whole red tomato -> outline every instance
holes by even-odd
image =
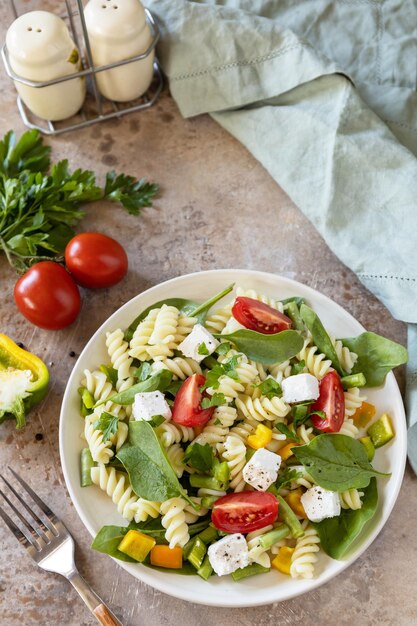
[[[128,271],[128,259],[125,251],[117,241],[103,234],[92,232],[84,232],[71,239],[67,245],[65,252],[65,261],[67,268],[77,283],[88,288],[100,288],[109,287],[121,281]]]
[[[75,320],[80,310],[80,295],[77,286],[63,266],[51,261],[43,261],[32,266],[17,282],[14,289],[14,297],[17,307],[24,317],[37,326],[46,329],[55,330],[64,328]]]

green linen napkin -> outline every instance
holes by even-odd
[[[332,250],[387,307],[395,318],[409,323],[409,346],[411,357],[407,372],[407,398],[409,422],[409,459],[417,474],[417,282],[417,99],[415,88],[417,69],[417,7],[413,0],[307,0],[295,3],[291,0],[233,0],[194,2],[183,0],[152,0],[148,6],[158,17],[163,34],[158,53],[178,107],[185,117],[208,113],[248,148],[317,228]]]

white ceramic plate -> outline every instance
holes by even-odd
[[[77,392],[85,368],[94,368],[108,361],[105,343],[105,333],[120,327],[124,330],[140,312],[150,305],[165,298],[180,297],[202,302],[232,282],[246,289],[253,288],[259,292],[280,299],[295,295],[305,297],[319,315],[327,329],[336,337],[356,336],[365,330],[354,318],[337,304],[318,292],[297,282],[267,273],[243,270],[214,270],[182,276],[156,286],[138,295],[119,309],[100,327],[87,344],[74,367],[65,392],[60,419],[60,451],[63,470],[69,492],[78,513],[92,537],[106,524],[126,525],[111,500],[95,486],[80,488],[79,456],[84,444],[80,437],[84,423],[79,414],[79,396]],[[406,456],[406,424],[402,399],[394,377],[391,372],[387,377],[384,387],[366,391],[369,401],[375,404],[380,412],[386,411],[392,416],[396,432],[395,439],[377,452],[374,464],[379,471],[392,471],[390,479],[379,479],[378,484],[380,498],[377,513],[359,537],[344,561],[335,561],[323,554],[316,566],[316,577],[312,580],[292,579],[274,570],[267,574],[251,577],[237,584],[229,577],[211,577],[207,582],[198,577],[156,571],[144,566],[117,561],[119,565],[140,580],[161,591],[184,600],[213,606],[232,607],[256,606],[288,599],[311,590],[328,581],[354,562],[369,546],[384,526],[397,498],[404,471]],[[232,299],[230,293],[224,301]]]

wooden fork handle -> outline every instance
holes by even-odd
[[[114,616],[104,604],[99,604],[93,611],[93,613],[101,625],[105,626],[121,626],[120,622]]]
[[[73,570],[67,574],[67,578],[69,581],[77,591],[99,623],[103,626],[123,626],[120,622],[107,607],[102,600],[92,589],[86,581],[81,576],[74,566]]]

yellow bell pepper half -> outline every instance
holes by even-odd
[[[49,379],[49,372],[43,361],[33,354],[20,347],[8,336],[0,333],[0,423],[7,419],[16,419],[16,427],[21,429],[25,424],[25,416],[32,407],[43,399],[47,391]]]

